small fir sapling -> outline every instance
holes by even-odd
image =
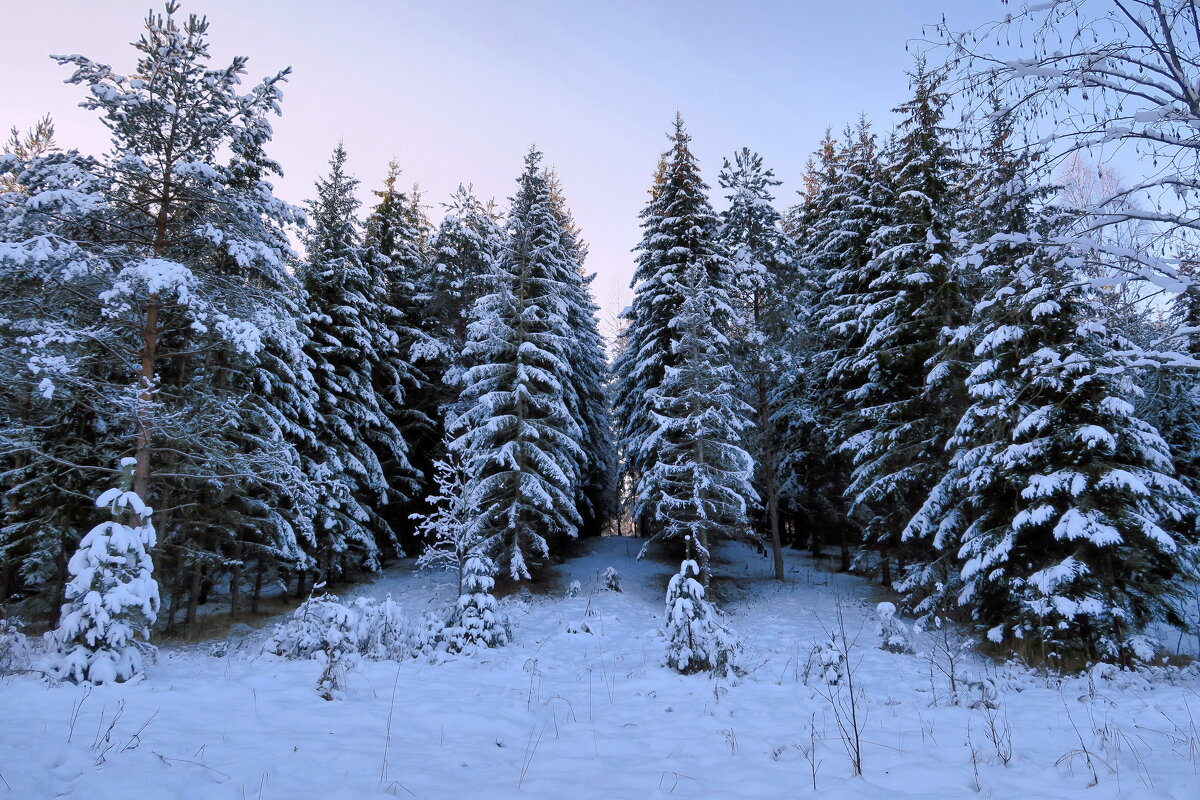
[[[332,602],[327,608],[333,612],[327,619],[328,625],[322,638],[320,652],[325,664],[316,686],[319,696],[328,701],[345,698],[346,681],[347,673],[357,660],[358,656],[354,625],[356,616],[348,607]]]
[[[58,648],[52,672],[74,682],[110,683],[127,681],[143,671],[142,642],[147,642],[159,608],[159,592],[148,550],[155,545],[155,532],[150,520],[151,510],[131,488],[135,458],[121,459],[121,487],[108,489],[96,499],[97,508],[109,507],[114,519],[96,526],[83,539],[67,565],[71,578],[66,587],[59,626],[51,635]]]
[[[357,598],[351,606],[358,614],[356,629],[357,650],[362,657],[371,660],[402,660],[415,657],[427,651],[429,644],[440,629],[440,622],[431,614],[426,614],[419,621],[408,618],[389,593],[384,600],[377,602],[368,598]]]
[[[605,590],[616,592],[622,592],[620,580],[620,575],[614,567],[608,566],[602,574],[602,585]]]
[[[849,649],[844,640],[840,640],[838,631],[832,631],[826,641],[815,643],[810,651],[805,670],[805,684],[815,676],[829,686],[838,686],[846,676],[846,668]]]
[[[29,667],[29,650],[27,640],[22,630],[23,624],[20,620],[12,618],[0,619],[0,675],[23,671]]]
[[[369,598],[358,598],[348,605],[331,596],[312,597],[298,608],[290,619],[276,625],[263,651],[291,659],[328,658],[329,652],[351,651],[368,660],[400,660],[416,657],[426,652],[440,631],[441,624],[430,613],[418,620],[409,619],[390,595],[378,602]]]
[[[478,649],[504,646],[511,640],[511,632],[507,618],[500,609],[496,599],[491,593],[494,586],[495,563],[481,554],[469,557],[465,565],[463,588],[450,619],[439,638],[446,650],[452,653],[471,653]]]
[[[479,548],[480,540],[470,524],[470,507],[466,490],[467,477],[456,454],[451,452],[446,459],[435,462],[435,479],[439,492],[427,498],[434,508],[429,514],[411,516],[418,521],[417,533],[426,539],[428,545],[417,561],[419,569],[436,568],[457,572],[459,594],[463,591],[466,562]]]
[[[565,596],[568,598],[573,598],[577,597],[581,594],[582,588],[581,582],[578,580],[572,580],[567,589]]]
[[[880,648],[893,653],[912,654],[914,650],[908,634],[908,627],[896,617],[896,606],[889,602],[880,602],[876,609],[879,619]]]
[[[701,570],[696,561],[689,559],[682,562],[679,573],[671,578],[666,599],[666,635],[668,640],[667,665],[684,674],[706,671],[719,675],[726,675],[737,672],[737,657],[741,648],[734,632],[721,622],[716,606],[705,598],[705,589],[698,579]]]
[[[315,687],[324,700],[344,699],[346,673],[358,657],[358,632],[361,610],[341,603],[335,596],[311,597],[294,612],[292,619],[278,625],[263,649],[290,659],[320,659],[325,665]]]

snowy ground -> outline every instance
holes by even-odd
[[[369,662],[353,672],[347,700],[325,703],[313,689],[321,665],[259,654],[261,633],[216,649],[212,644],[163,650],[144,682],[89,690],[24,676],[0,680],[0,798],[295,800],[391,797],[442,798],[647,798],[651,797],[768,798],[802,795],[824,798],[1195,798],[1200,782],[1200,679],[1196,672],[1052,680],[970,659],[955,670],[977,684],[962,691],[963,705],[950,705],[947,681],[925,657],[880,651],[871,586],[853,577],[831,575],[800,555],[790,555],[787,586],[769,581],[767,560],[754,559],[728,587],[730,620],[746,642],[748,675],[734,682],[680,676],[662,667],[663,640],[657,631],[669,568],[651,561],[635,562],[638,542],[611,538],[590,544],[590,554],[561,567],[563,588],[577,578],[584,590],[578,598],[516,596],[503,601],[515,623],[513,646],[436,665],[424,660]],[[863,777],[854,777],[830,701],[847,700],[849,690],[803,674],[812,649],[835,623],[839,597],[851,640],[853,677],[861,692]],[[381,597],[387,593],[415,614],[450,597],[447,579],[398,568],[354,593]],[[995,710],[968,707],[986,676],[1000,686]],[[618,569],[625,592],[595,591],[604,568]]]

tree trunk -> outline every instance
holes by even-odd
[[[207,562],[203,563],[200,571],[201,577],[201,585],[198,600],[198,605],[207,605],[215,580],[215,567]]]
[[[763,479],[766,496],[770,535],[773,558],[774,580],[785,581],[785,570],[780,527],[779,501],[777,484],[775,448],[771,429],[767,385],[767,377],[765,369],[760,369],[758,376],[758,409],[759,423],[762,436],[762,461]]]
[[[187,609],[185,619],[185,636],[194,636],[196,629],[198,605],[201,584],[201,565],[195,561],[192,565]]]
[[[253,614],[258,614],[260,610],[260,601],[263,584],[264,570],[263,562],[260,556],[256,564],[255,581],[252,599],[251,609]]]
[[[140,387],[139,401],[148,406],[153,402],[158,340],[158,320],[160,308],[159,296],[154,294],[149,297],[145,310],[145,318],[141,333],[142,337],[141,365],[138,378]],[[137,433],[135,447],[135,456],[136,462],[133,483],[133,491],[147,503],[149,499],[150,462],[152,447],[152,424],[139,409],[136,416]]]
[[[230,574],[230,589],[229,612],[231,620],[236,620],[238,616],[238,606],[239,602],[242,576],[241,541],[235,540],[233,548],[233,557]]]
[[[167,632],[173,634],[176,630],[176,613],[179,606],[182,587],[183,571],[176,572],[175,578],[172,582],[172,588],[170,598],[167,623]]]
[[[839,525],[840,570],[843,572],[849,572],[851,568],[851,563],[847,525]]]
[[[149,407],[153,401],[156,378],[159,337],[159,317],[161,309],[161,296],[156,292],[149,295],[145,305],[141,336],[140,367],[138,377],[140,388],[139,401]],[[163,156],[164,167],[157,202],[158,207],[155,218],[155,231],[151,249],[154,257],[162,257],[167,252],[169,223],[173,212],[173,173],[176,125],[173,120],[165,146]],[[134,457],[136,461],[133,479],[133,491],[148,504],[150,497],[149,488],[151,459],[153,444],[153,423],[140,410],[135,413],[136,437]]]
[[[822,539],[819,531],[812,518],[811,513],[806,520],[809,536],[809,547],[811,556],[815,559],[822,557]]]

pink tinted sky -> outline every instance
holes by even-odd
[[[638,218],[650,176],[675,110],[683,112],[708,181],[715,187],[721,159],[744,145],[758,151],[782,180],[780,204],[791,204],[805,161],[827,126],[838,130],[864,110],[882,131],[891,125],[888,109],[906,97],[907,41],[920,39],[922,24],[939,21],[944,9],[955,27],[969,27],[1008,10],[997,0],[965,4],[946,0],[849,0],[841,2],[742,0],[394,0],[185,0],[182,11],[208,15],[215,63],[245,53],[254,80],[289,64],[293,69],[271,151],[287,172],[276,184],[279,195],[297,204],[307,198],[337,139],[343,138],[366,200],[393,156],[404,167],[404,181],[420,183],[434,218],[458,182],[471,182],[482,196],[506,200],[530,143],[537,143],[561,175],[568,198],[592,248],[588,266],[599,274],[594,287],[608,319],[628,302]],[[95,153],[106,148],[106,131],[94,115],[77,108],[80,88],[62,84],[69,71],[52,63],[48,53],[81,53],[129,72],[147,0],[43,0],[10,4],[0,12],[8,32],[0,52],[0,125],[26,127],[47,111],[56,121],[60,145]]]

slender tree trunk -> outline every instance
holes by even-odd
[[[198,600],[198,605],[207,605],[211,592],[215,582],[215,566],[206,562],[203,563],[200,571],[201,577],[201,585]]]
[[[146,306],[142,333],[141,365],[139,373],[139,383],[140,387],[139,402],[143,406],[138,409],[136,422],[137,430],[135,449],[136,462],[133,483],[133,491],[146,502],[149,497],[150,460],[152,448],[152,422],[146,417],[147,407],[153,402],[158,340],[158,321],[160,309],[160,303],[158,294],[152,294]]]
[[[761,467],[766,495],[771,544],[773,556],[774,580],[785,581],[785,569],[781,538],[779,504],[776,470],[776,454],[771,426],[766,371],[760,368],[758,376],[758,410],[759,422],[762,438],[762,460]]]
[[[182,591],[183,572],[181,568],[176,574],[172,583],[167,623],[167,631],[174,634],[177,626],[176,619]]]
[[[251,606],[252,613],[258,614],[260,610],[260,602],[263,584],[264,572],[264,566],[261,557],[256,561],[255,581]]]
[[[756,378],[757,390],[758,419],[762,445],[760,466],[766,495],[768,518],[773,559],[774,580],[785,581],[785,570],[781,539],[775,444],[770,419],[770,407],[765,352],[760,351],[758,355],[758,366]],[[754,330],[761,336],[765,336],[763,329],[764,301],[760,290],[756,290],[753,295],[753,314]],[[759,347],[766,349],[760,338]]]
[[[154,429],[152,421],[146,415],[154,398],[157,367],[161,296],[156,292],[149,295],[145,304],[141,338],[140,368],[138,378],[140,387],[139,402],[141,406],[135,416],[137,430],[134,455],[136,462],[133,479],[133,491],[147,503],[150,497],[149,488]],[[160,193],[158,194],[154,236],[151,249],[155,257],[162,257],[167,251],[169,222],[173,213],[173,172],[176,126],[173,120],[164,148]]]
[[[241,541],[235,540],[233,547],[233,556],[230,574],[230,592],[229,611],[231,620],[236,620],[238,616],[238,608],[240,596],[243,564],[241,558],[242,552]]]
[[[190,584],[188,592],[188,602],[185,619],[185,633],[188,637],[195,635],[197,619],[198,604],[202,578],[200,565],[197,561],[192,564]]]

